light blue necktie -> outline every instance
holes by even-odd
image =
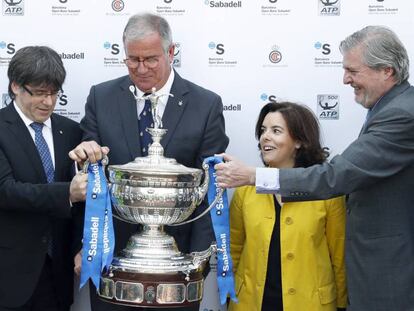
[[[151,110],[151,103],[149,99],[148,99],[146,100],[145,101],[145,105],[143,110],[140,114],[138,119],[139,129],[139,134],[141,149],[142,156],[147,156],[148,154],[148,148],[152,141],[151,135],[146,131],[146,127],[147,128],[153,127],[153,118]]]
[[[47,179],[48,183],[50,183],[54,181],[54,168],[49,148],[42,134],[42,130],[44,125],[43,123],[34,122],[29,125],[34,129],[35,133],[35,144],[39,153]]]

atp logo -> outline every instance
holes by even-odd
[[[318,0],[319,4],[319,15],[334,16],[339,16],[340,14],[340,0]]]
[[[318,96],[317,94],[318,109],[318,113],[319,119],[339,119],[339,95],[333,94],[319,94]]]

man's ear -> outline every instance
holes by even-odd
[[[15,95],[21,91],[21,87],[19,85],[14,82],[13,83],[12,81],[11,86],[12,91]]]
[[[385,67],[383,70],[385,78],[385,80],[387,80],[391,77],[393,77],[395,72],[394,68],[390,67]]]

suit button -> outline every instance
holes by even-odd
[[[293,288],[289,288],[288,290],[288,294],[291,295],[295,295],[296,294],[296,290]]]
[[[293,253],[288,253],[286,257],[288,260],[293,260],[295,257]]]
[[[293,224],[293,219],[290,217],[286,217],[285,220],[285,224],[289,225]]]

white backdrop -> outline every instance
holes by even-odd
[[[91,85],[126,74],[127,70],[123,64],[122,31],[130,15],[144,11],[155,12],[167,18],[173,30],[173,38],[179,48],[174,65],[181,76],[221,94],[225,108],[226,130],[230,140],[228,152],[254,165],[260,165],[254,134],[254,126],[261,106],[271,100],[285,99],[308,105],[319,117],[322,129],[324,145],[330,148],[332,155],[339,153],[357,136],[365,116],[363,109],[354,103],[351,87],[342,84],[341,54],[338,49],[339,42],[349,34],[369,24],[384,25],[391,27],[405,44],[411,59],[414,53],[414,42],[410,29],[414,29],[414,2],[405,0],[241,0],[237,1],[225,0],[1,0],[2,10],[0,17],[0,82],[1,106],[7,99],[7,67],[10,59],[19,48],[28,45],[47,45],[57,50],[63,59],[68,73],[63,95],[56,106],[56,112],[80,121],[84,113],[84,104]],[[210,278],[202,305],[201,311],[223,311],[215,296],[214,279],[210,273]],[[88,306],[85,296],[77,296],[73,311],[88,311]]]

